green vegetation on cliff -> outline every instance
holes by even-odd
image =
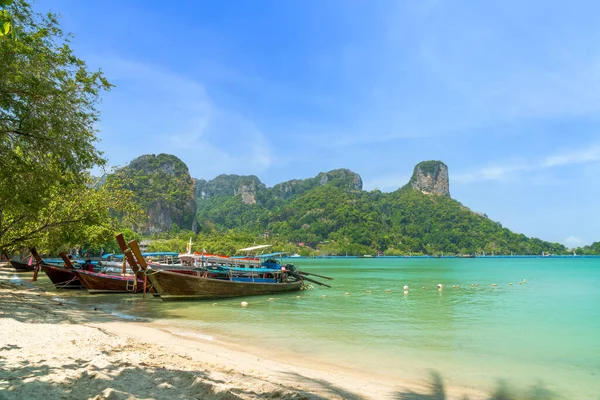
[[[135,203],[147,213],[147,223],[143,226],[138,226],[137,230],[144,232],[152,232],[169,231],[174,224],[177,228],[192,229],[195,215],[194,190],[194,181],[190,176],[186,164],[176,157],[168,154],[160,154],[158,155],[144,155],[132,161],[128,166],[118,169],[114,174],[107,177],[108,182],[117,179],[124,183],[125,187],[134,193]]]
[[[300,194],[283,199],[269,188],[257,194],[255,204],[245,204],[240,196],[219,196],[206,200],[198,199],[197,220],[202,233],[226,232],[230,230],[256,235],[267,233],[272,238],[294,243],[300,243],[328,254],[373,254],[378,251],[391,255],[415,253],[430,254],[471,254],[475,253],[520,254],[562,253],[566,251],[564,246],[516,234],[483,215],[475,213],[449,197],[428,195],[407,187],[392,193],[368,192],[326,182]]]
[[[361,177],[352,171],[340,169],[320,174],[313,178],[289,181],[268,188],[255,176],[221,175],[210,181],[198,180],[195,187],[196,205],[194,210],[189,205],[194,193],[194,184],[184,163],[173,156],[161,154],[157,156],[141,156],[114,176],[121,178],[135,194],[137,204],[149,213],[148,225],[139,230],[157,240],[150,246],[154,250],[172,250],[183,251],[190,237],[209,252],[233,253],[236,249],[258,242],[276,244],[278,249],[307,255],[318,254],[357,255],[383,253],[387,255],[428,254],[517,254],[566,253],[566,249],[562,244],[548,242],[514,233],[483,215],[472,211],[447,195],[422,194],[432,186],[448,189],[447,167],[442,162],[432,161],[418,164],[419,173],[415,188],[410,185],[391,193],[363,191]],[[192,231],[194,211],[198,235]],[[592,252],[592,248],[580,251]]]

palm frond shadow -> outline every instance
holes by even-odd
[[[537,382],[524,390],[512,387],[504,380],[498,380],[494,391],[489,395],[488,400],[556,400],[565,399],[555,392],[549,389],[541,382]],[[441,374],[435,371],[431,371],[427,390],[421,393],[411,390],[395,393],[393,398],[397,400],[446,400],[448,399]],[[469,400],[469,397],[465,395],[461,400]]]

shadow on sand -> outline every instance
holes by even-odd
[[[486,398],[489,400],[556,400],[563,399],[558,394],[548,389],[541,383],[537,383],[524,390],[520,390],[513,388],[504,380],[498,380],[495,390]],[[394,398],[398,400],[447,400],[447,396],[442,377],[439,373],[432,371],[430,374],[428,389],[425,393],[418,393],[413,391],[397,392]],[[462,400],[469,400],[469,396],[463,396]]]

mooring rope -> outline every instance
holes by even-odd
[[[56,284],[55,283],[55,287],[59,290],[65,287],[75,280],[79,278],[75,277],[74,277],[69,280],[70,281],[63,282]],[[63,285],[61,287],[57,286],[59,285]]]

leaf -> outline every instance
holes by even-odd
[[[13,2],[13,0],[0,0],[0,6],[7,6],[12,4]]]
[[[11,26],[10,22],[4,22],[1,27],[3,28],[1,29],[0,30],[0,36],[2,36],[6,35],[10,32]]]

